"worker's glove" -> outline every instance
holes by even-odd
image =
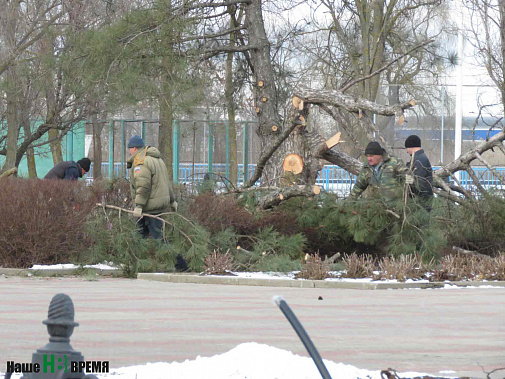
[[[412,175],[408,174],[406,174],[405,177],[405,183],[410,185],[414,184],[414,177]]]
[[[177,212],[178,208],[178,204],[175,200],[171,205],[171,209],[173,212]]]
[[[141,218],[142,216],[142,207],[136,206],[134,209],[133,213],[134,217]]]

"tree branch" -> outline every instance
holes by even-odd
[[[395,63],[404,57],[416,50],[433,42],[434,42],[434,39],[431,39],[414,47],[408,51],[381,68],[364,77],[357,79],[354,80],[349,83],[339,90],[343,93],[347,90],[354,85],[358,83],[369,79],[379,74],[387,69]]]

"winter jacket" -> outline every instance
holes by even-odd
[[[127,161],[127,166],[130,170],[130,186],[132,197],[136,206],[142,207],[143,213],[152,214],[157,214],[169,211],[175,200],[174,194],[169,179],[168,171],[165,164],[161,158],[159,150],[153,147],[146,146],[138,151]]]
[[[44,179],[53,179],[76,180],[82,177],[82,170],[81,166],[77,163],[73,161],[65,161],[57,164],[47,173]]]
[[[433,187],[432,189],[433,176],[432,167],[430,162],[423,149],[420,149],[414,153],[413,158],[412,171],[415,176],[417,188],[412,188],[412,192],[420,197],[424,199],[428,199],[433,197]],[[407,163],[407,167],[410,167],[411,162]]]
[[[401,159],[384,153],[382,163],[379,167],[378,171],[374,176],[374,169],[367,161],[364,165],[360,172],[356,182],[350,193],[350,198],[357,198],[369,187],[372,196],[381,196],[388,202],[393,202],[402,196],[403,185],[405,180],[405,175],[409,172]]]

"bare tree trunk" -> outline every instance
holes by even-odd
[[[100,123],[95,113],[92,117],[93,139],[93,180],[97,179],[102,178],[102,163],[103,159],[102,152],[102,137],[101,137],[104,126],[104,122],[102,120]]]
[[[505,1],[498,1],[498,6],[500,18],[499,17],[500,35],[500,40],[501,44],[500,48],[502,65],[505,64]],[[501,92],[502,102],[505,111],[505,83],[501,83],[503,84],[499,87]],[[502,80],[505,80],[505,67],[502,66]]]
[[[30,147],[26,150],[26,155],[28,171],[29,178],[37,178],[37,174],[35,158],[34,149]],[[22,125],[24,133],[24,139],[27,140],[31,137],[31,132],[29,114],[26,105],[21,113]]]
[[[229,149],[229,181],[235,186],[237,186],[238,178],[237,140],[237,135],[235,119],[234,89],[233,76],[233,63],[234,53],[232,52],[227,53],[225,80],[225,96],[227,105],[228,117],[228,127]],[[236,37],[234,33],[230,33],[230,47],[234,47],[236,44]],[[230,17],[230,27],[234,27],[233,17]],[[229,8],[230,16],[233,13]]]
[[[3,171],[16,167],[16,157],[20,127],[19,113],[20,99],[19,89],[21,86],[17,80],[17,76],[15,72],[15,66],[8,69],[6,74],[7,80],[7,88],[6,92],[7,102],[7,144],[6,159],[4,164]]]
[[[45,75],[46,87],[45,98],[46,96],[46,117],[50,119],[50,115],[57,109],[56,98],[56,86],[54,83],[53,72],[49,69]],[[61,143],[60,132],[59,130],[52,128],[48,132],[48,138],[50,141],[50,148],[54,165],[55,165],[63,161],[63,155]],[[49,35],[45,35],[40,41],[39,48],[41,54],[54,54],[54,38]]]
[[[63,156],[61,144],[61,141],[59,137],[59,132],[57,129],[51,128],[48,132],[48,138],[51,140],[50,144],[51,154],[52,152],[53,164],[55,165],[60,162],[63,161]]]
[[[248,31],[249,45],[255,47],[250,51],[252,64],[254,69],[253,76],[254,81],[253,85],[253,89],[258,120],[256,132],[260,138],[261,143],[262,155],[271,141],[276,139],[282,132],[282,126],[278,111],[277,90],[276,92],[274,72],[270,55],[270,44],[265,31],[262,15],[261,0],[251,0],[245,7],[245,24]],[[259,162],[258,166],[262,164],[264,167],[256,167],[263,169],[263,182],[269,182],[278,177],[283,156],[277,153],[265,162]]]
[[[167,73],[162,77],[161,90],[162,88],[162,93],[159,98],[159,113],[160,117],[159,130],[159,138],[158,143],[161,156],[167,167],[169,178],[173,178],[173,151],[172,147],[173,119],[173,109],[171,88],[168,82],[171,78]],[[165,67],[168,67],[169,63],[167,61]]]

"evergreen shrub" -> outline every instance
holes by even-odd
[[[202,271],[204,260],[210,249],[210,235],[205,229],[198,225],[177,214],[162,215],[167,222],[165,228],[165,240],[155,240],[151,238],[144,239],[140,234],[134,218],[129,214],[121,213],[117,210],[97,207],[88,221],[86,231],[87,229],[89,239],[93,241],[88,248],[75,255],[75,260],[82,264],[94,264],[106,261],[123,268],[124,276],[135,277],[138,272],[171,272],[175,271],[176,255],[181,254],[186,260],[191,271]]]
[[[451,246],[456,246],[486,255],[493,256],[501,252],[505,251],[505,240],[504,236],[505,224],[505,198],[498,194],[491,194],[472,201],[467,201],[464,206],[456,206],[452,204],[446,204],[441,215],[447,219],[448,240]]]
[[[446,245],[443,224],[432,217],[421,207],[409,200],[406,206],[400,200],[393,206],[376,199],[342,200],[337,200],[335,196],[329,194],[325,194],[317,198],[309,199],[291,199],[281,206],[284,211],[290,211],[298,215],[298,223],[303,229],[303,233],[308,241],[309,253],[320,252],[324,255],[332,255],[337,251],[349,254],[355,251],[364,254],[369,254],[379,257],[389,255],[397,256],[421,252],[426,259],[433,257],[439,257],[441,251]]]

